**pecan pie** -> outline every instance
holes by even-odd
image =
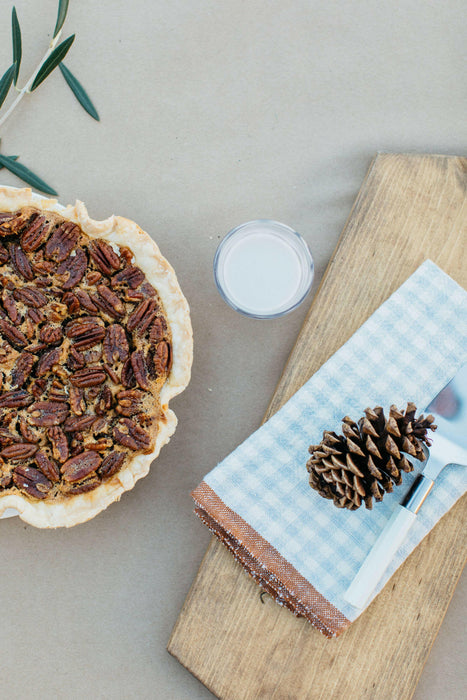
[[[167,402],[189,384],[192,356],[192,334],[188,307],[173,270],[150,237],[131,221],[115,216],[100,222],[90,219],[82,202],[66,208],[23,189],[0,187],[0,514],[13,507],[25,521],[39,527],[71,526],[89,519],[116,500],[149,470],[150,464],[175,430],[176,419]]]

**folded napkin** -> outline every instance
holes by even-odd
[[[344,600],[343,596],[378,536],[416,477],[404,474],[403,484],[368,511],[363,507],[353,512],[338,508],[309,487],[306,466],[309,445],[318,443],[325,428],[341,433],[341,420],[345,414],[357,419],[367,406],[382,405],[386,410],[393,402],[401,408],[410,399],[422,410],[467,360],[467,292],[430,261],[426,261],[359,329],[278,412],[205,477],[192,494],[197,506],[196,513],[226,546],[253,578],[281,604],[307,619],[327,636],[337,636],[362,613]],[[443,470],[410,531],[369,602],[380,590],[398,567],[467,488],[467,468],[451,465]]]

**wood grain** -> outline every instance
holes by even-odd
[[[168,650],[216,695],[229,700],[261,698],[277,700],[357,699],[404,700],[411,697],[464,565],[467,551],[467,499],[465,495],[415,550],[361,617],[337,640],[327,640],[307,622],[296,618],[267,598],[262,605],[258,587],[213,537],[169,641]],[[467,159],[450,156],[379,154],[370,168],[279,383],[265,418],[273,414],[353,333],[384,300],[428,257],[467,288]]]

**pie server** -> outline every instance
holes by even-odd
[[[425,412],[431,413],[435,418],[435,423],[439,428],[429,436],[432,441],[422,473],[417,477],[412,487],[401,504],[397,505],[396,510],[381,533],[344,596],[344,599],[356,608],[363,608],[406,536],[416,518],[418,512],[434,484],[434,481],[444,467],[449,464],[457,464],[467,467],[467,364],[465,364],[428,406]]]

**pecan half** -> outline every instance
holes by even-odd
[[[83,309],[92,313],[98,311],[97,307],[92,301],[89,295],[85,290],[81,289],[76,289],[74,293],[80,304]]]
[[[69,290],[81,281],[86,271],[87,265],[87,257],[85,252],[82,248],[78,248],[75,255],[72,254],[62,262],[60,264],[57,269],[56,274],[63,279],[62,288],[65,290]]]
[[[17,391],[10,391],[3,393],[0,397],[0,408],[17,408],[29,406],[34,401],[33,397],[27,391],[23,390],[19,390]]]
[[[102,390],[99,395],[98,399],[95,406],[95,411],[96,415],[106,415],[112,406],[113,400],[112,392],[108,386],[104,386]]]
[[[70,384],[69,391],[69,398],[71,411],[78,416],[81,416],[85,412],[86,408],[86,403],[85,403],[83,390]]]
[[[167,331],[167,325],[164,318],[158,315],[154,320],[151,326],[149,333],[149,339],[151,344],[155,346],[163,339]]]
[[[34,274],[28,259],[20,246],[16,244],[11,243],[9,247],[10,258],[14,268],[16,272],[26,280],[30,281],[34,278]]]
[[[157,302],[153,299],[146,299],[138,305],[133,313],[129,316],[127,326],[128,330],[131,331],[137,329],[141,332],[145,331],[153,321],[156,316],[159,309]]]
[[[157,377],[158,376],[162,376],[167,373],[170,369],[171,363],[171,358],[170,345],[166,341],[162,341],[157,347],[156,351],[153,358],[153,361]]]
[[[67,366],[72,372],[79,369],[83,368],[86,364],[83,353],[77,351],[75,348],[71,347],[70,349],[69,356],[67,362]]]
[[[111,279],[111,287],[117,288],[126,285],[132,289],[136,289],[144,280],[145,276],[141,269],[134,266],[130,265],[114,275]]]
[[[40,330],[39,336],[41,341],[42,341],[47,345],[59,345],[63,338],[63,333],[61,327],[50,325],[52,324],[45,324]]]
[[[136,382],[131,360],[129,357],[125,362],[122,368],[121,375],[121,382],[125,388],[132,388]]]
[[[112,452],[106,456],[98,469],[98,474],[103,478],[109,478],[113,475],[120,470],[125,460],[126,455],[122,452]]]
[[[21,247],[26,252],[33,252],[46,242],[51,231],[51,226],[46,221],[46,217],[34,213],[29,220],[26,225],[22,230],[21,239]]]
[[[59,469],[55,462],[47,456],[47,454],[41,450],[35,453],[35,460],[37,464],[39,469],[50,481],[55,482],[59,481],[60,477]]]
[[[80,388],[97,386],[105,382],[106,377],[106,373],[101,367],[97,366],[98,367],[86,367],[75,372],[71,375],[70,380],[73,385]]]
[[[13,471],[13,481],[17,488],[38,499],[44,499],[52,487],[51,481],[40,471],[32,467],[20,465]]]
[[[99,343],[104,339],[105,335],[105,328],[99,326],[90,327],[87,331],[83,329],[83,331],[80,335],[75,337],[75,341],[74,344],[76,349],[80,351],[86,350],[94,346]],[[88,361],[93,361],[89,358],[84,358]]]
[[[45,254],[47,258],[55,260],[60,263],[66,259],[75,247],[78,241],[80,233],[79,227],[72,222],[66,221],[58,226],[47,242],[45,248]]]
[[[104,357],[107,363],[111,365],[118,361],[125,362],[129,355],[129,348],[128,343],[124,329],[119,324],[112,324],[107,327],[103,344]]]
[[[74,320],[69,323],[65,332],[67,337],[71,338],[74,342],[74,347],[78,350],[82,350],[90,348],[104,339],[105,335],[105,330],[101,320],[96,317],[85,316]]]
[[[101,272],[108,276],[112,274],[115,270],[119,270],[121,265],[120,259],[109,243],[103,240],[98,239],[90,242],[88,246],[88,249],[92,259],[95,263]]]
[[[148,433],[129,418],[123,418],[118,421],[113,430],[113,435],[114,439],[117,443],[134,451],[141,450],[148,451],[151,441]]]
[[[124,317],[125,313],[125,306],[114,292],[112,292],[106,285],[97,285],[98,294],[92,296],[92,302],[111,317],[118,320]]]
[[[21,388],[24,384],[37,360],[37,358],[33,355],[24,351],[17,360],[11,374],[11,383],[12,387]]]
[[[103,452],[113,447],[113,443],[112,439],[108,438],[101,438],[100,440],[93,442],[88,442],[84,444],[85,450],[91,450],[99,452]]]
[[[33,456],[38,449],[38,445],[27,443],[15,443],[4,448],[0,451],[0,455],[4,458],[8,459],[12,461],[21,460]]]
[[[45,317],[43,313],[40,309],[32,308],[28,308],[26,316],[33,324],[35,326],[36,326],[41,323],[45,320]],[[34,330],[35,332],[35,327]]]
[[[59,402],[47,401],[39,401],[31,405],[28,411],[28,419],[31,424],[36,426],[47,427],[58,425],[64,422],[68,416],[69,410],[67,404]]]
[[[136,381],[137,383],[142,389],[149,390],[150,386],[149,382],[148,371],[145,359],[144,354],[141,350],[136,350],[131,355],[131,363]]]
[[[3,319],[0,319],[0,334],[14,346],[17,346],[21,348],[25,347],[28,343],[26,336],[19,330]]]
[[[35,287],[23,287],[13,291],[13,295],[16,300],[23,302],[26,306],[36,308],[41,308],[47,304],[47,298],[40,290]]]
[[[67,325],[65,331],[65,335],[73,340],[80,337],[79,336],[84,332],[96,327],[103,327],[104,325],[101,319],[96,316],[88,316],[86,315],[72,320]]]
[[[66,432],[78,432],[86,430],[91,427],[97,417],[94,415],[83,415],[81,416],[71,416],[67,418],[63,427]]]
[[[70,292],[66,292],[63,297],[63,302],[66,304],[69,314],[73,314],[79,311],[80,303],[77,297],[74,293]]]
[[[119,414],[128,417],[141,412],[143,407],[143,401],[145,393],[137,389],[132,389],[130,390],[125,390],[117,392],[116,397],[118,402],[116,410]]]
[[[21,316],[15,303],[11,295],[5,292],[3,295],[3,305],[9,317],[13,324],[19,324],[21,321]]]
[[[70,482],[75,482],[80,481],[88,476],[97,470],[101,463],[101,457],[94,451],[86,451],[66,461],[62,466],[62,474],[65,481]]]
[[[69,454],[68,442],[64,431],[59,426],[55,426],[48,429],[47,434],[52,446],[52,454],[54,458],[61,463],[65,462],[68,458]]]
[[[60,359],[60,352],[59,348],[55,348],[50,351],[42,356],[39,361],[37,368],[37,376],[42,377],[49,373],[52,369],[54,365],[58,363]]]

